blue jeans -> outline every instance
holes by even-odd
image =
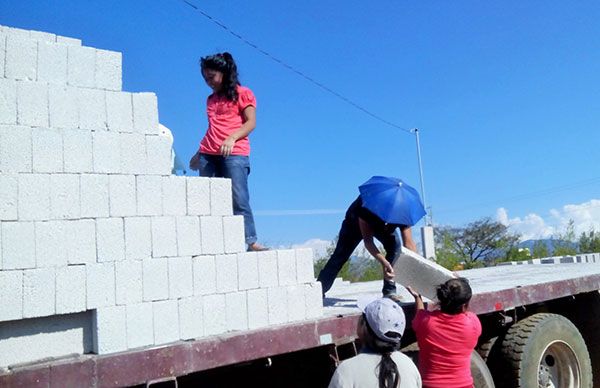
[[[343,222],[340,230],[337,244],[333,253],[323,269],[319,274],[317,280],[321,282],[323,296],[331,287],[337,275],[350,256],[362,239],[362,235],[358,223],[358,218],[346,218]],[[386,252],[386,260],[392,264],[397,257],[401,252],[401,240],[396,228],[395,230],[388,233],[376,233],[375,238],[381,242]],[[396,287],[395,282],[383,280],[382,295],[396,294]]]
[[[233,155],[226,157],[219,155],[200,154],[199,159],[200,165],[200,176],[207,177],[217,177],[230,178],[232,183],[232,191],[233,213],[244,217],[245,238],[246,244],[252,244],[257,241],[255,225],[252,211],[249,202],[248,177],[250,173],[249,156]]]

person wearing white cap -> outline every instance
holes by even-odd
[[[395,302],[388,298],[380,298],[368,303],[358,302],[363,314],[359,319],[357,330],[357,334],[363,346],[360,353],[356,356],[341,362],[330,381],[329,388],[413,388],[422,386],[421,378],[417,368],[411,359],[400,351],[400,343],[406,324],[404,313],[401,307]]]

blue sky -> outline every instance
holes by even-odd
[[[286,4],[280,1],[224,2],[188,0],[259,47],[377,115],[404,128],[420,127],[427,204],[431,206],[434,223],[460,225],[485,216],[501,220],[528,237],[545,237],[559,230],[569,218],[574,218],[580,231],[600,224],[600,152],[600,5],[597,1],[413,2],[305,1]],[[174,132],[176,153],[186,161],[193,155],[206,128],[205,99],[210,92],[198,72],[199,57],[226,50],[236,58],[243,83],[253,89],[258,99],[257,128],[251,136],[252,151],[251,196],[260,241],[272,245],[288,245],[312,239],[330,240],[337,234],[343,211],[358,193],[357,186],[373,175],[396,175],[418,188],[419,180],[414,136],[377,121],[269,59],[202,16],[181,0],[92,0],[88,1],[0,0],[0,24],[50,32],[82,39],[85,45],[123,52],[123,89],[129,91],[152,91],[158,94],[160,121]],[[290,210],[309,214],[289,216]]]

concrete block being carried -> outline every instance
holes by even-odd
[[[394,263],[394,269],[396,276],[395,281],[405,286],[410,286],[429,299],[435,299],[435,287],[456,276],[452,272],[430,260],[424,258],[416,253],[409,250],[403,247],[401,253]]]

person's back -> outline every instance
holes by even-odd
[[[428,312],[424,310],[419,310],[413,321],[413,328],[416,333],[419,346],[419,369],[425,387],[471,387],[473,382],[470,372],[470,356],[476,344],[481,331],[481,325],[476,315],[470,312],[466,312],[458,314],[448,314],[438,311]]]
[[[328,388],[374,387],[379,387],[379,369],[382,356],[376,353],[367,353],[365,352],[344,361],[339,365],[334,374]],[[418,370],[410,358],[399,351],[394,351],[390,356],[398,368],[399,380],[398,388],[416,388],[421,387],[421,378]]]

